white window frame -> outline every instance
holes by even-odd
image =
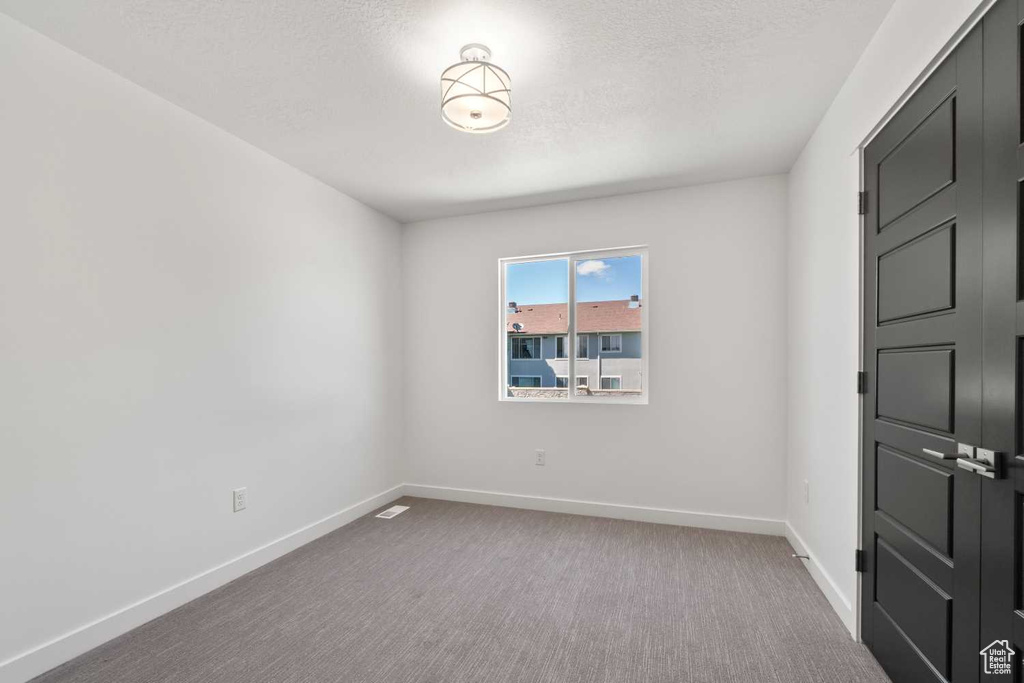
[[[566,348],[569,344],[569,340],[568,335],[555,335],[555,353],[553,358],[556,360],[568,360],[568,349]],[[567,354],[563,356],[558,356],[558,341],[563,339],[563,350]]]
[[[576,353],[575,360],[590,360],[589,353],[589,343],[590,337],[589,333],[585,333],[581,334],[578,333],[574,336],[576,337],[575,352]],[[581,339],[586,341],[587,351],[587,356],[579,356],[579,342]]]
[[[556,383],[555,388],[568,388],[569,375],[556,375]],[[561,380],[559,379],[564,379],[566,383],[566,387],[559,387],[558,384],[558,380]]]
[[[509,355],[513,361],[521,362],[526,361],[534,361],[543,360],[543,336],[539,335],[524,335],[520,336],[511,336],[512,346],[510,350]],[[538,356],[535,358],[515,358],[514,355],[515,341],[525,339],[538,339]]]
[[[600,375],[600,390],[607,391],[622,391],[622,375]],[[605,389],[603,386],[603,379],[617,379],[619,382],[619,389],[611,389],[613,388]]]
[[[623,335],[620,333],[605,334],[601,333],[599,341],[599,352],[602,354],[622,354]],[[604,347],[603,340],[606,336],[610,341],[615,338],[618,338],[618,342],[617,349],[612,349],[606,350]]]
[[[575,388],[585,387],[589,389],[589,375],[577,375]]]
[[[538,388],[544,388],[542,385],[542,376],[536,375],[511,375],[509,387],[529,389]],[[536,387],[528,387],[516,386],[511,383],[511,381],[517,378],[521,379],[526,378],[530,378],[537,379],[538,383]]]
[[[546,254],[498,259],[498,312],[499,364],[498,372],[499,400],[507,402],[542,402],[548,404],[571,403],[613,403],[647,405],[650,388],[649,353],[650,328],[649,319],[649,290],[650,258],[647,246],[641,245],[620,248]],[[576,310],[575,299],[577,263],[581,261],[628,256],[641,256],[641,301],[640,374],[642,391],[637,394],[607,396],[592,392],[585,395],[577,395],[575,391],[567,391],[567,398],[560,399],[508,396],[509,366],[511,354],[507,351],[508,337],[506,322],[507,301],[505,283],[505,272],[508,265],[559,259],[566,259],[569,294],[568,301],[568,331],[567,338],[573,341],[571,351],[566,359],[568,367],[569,387],[576,387],[576,361],[601,362],[596,359],[577,358]]]

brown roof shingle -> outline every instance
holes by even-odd
[[[581,333],[641,331],[641,307],[629,308],[630,300],[615,300],[613,301],[583,302],[577,303],[577,330]],[[514,334],[513,324],[518,323],[522,326],[518,333],[539,335],[552,334],[566,334],[568,330],[568,304],[526,304],[518,306],[518,313],[506,313],[506,330]]]

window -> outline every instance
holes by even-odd
[[[524,259],[502,264],[502,310],[501,315],[503,356],[501,366],[501,394],[503,399],[546,401],[568,400],[568,390],[556,391],[556,375],[569,375],[568,361],[565,357],[569,327],[569,259],[565,257]],[[535,384],[529,383],[535,375],[544,378]],[[542,392],[527,390],[542,387],[551,390]]]
[[[582,360],[586,360],[589,358],[588,343],[589,337],[585,335],[577,335],[577,351],[576,358]]]
[[[612,335],[601,335],[601,353],[620,353],[622,349],[622,334],[614,334]]]
[[[541,358],[541,337],[512,337],[512,358],[515,360],[532,360]]]
[[[648,288],[647,249],[641,247],[499,259],[499,328],[500,334],[499,399],[513,401],[647,403],[648,389]],[[591,376],[599,386],[590,388]]]

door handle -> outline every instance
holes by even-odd
[[[974,472],[982,476],[992,479],[996,478],[996,468],[974,459],[966,458],[957,458],[957,464],[959,468]]]
[[[941,452],[926,448],[923,448],[922,451],[926,454],[936,458],[944,460],[951,459],[956,459],[961,457],[962,453],[946,452]]]
[[[922,448],[923,453],[938,459],[945,460],[957,459],[963,457],[973,459],[974,455],[974,447],[968,444],[957,443],[957,452],[942,452],[927,448]]]
[[[962,469],[973,472],[989,479],[1002,479],[1002,453],[985,449],[977,448],[977,458],[961,457],[957,458],[957,466]]]

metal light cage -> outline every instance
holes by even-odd
[[[501,129],[509,123],[512,110],[511,103],[511,79],[507,72],[489,62],[490,52],[484,45],[470,44],[462,48],[461,53],[464,61],[449,67],[441,73],[441,114],[444,121],[457,130],[474,133],[487,133]]]

